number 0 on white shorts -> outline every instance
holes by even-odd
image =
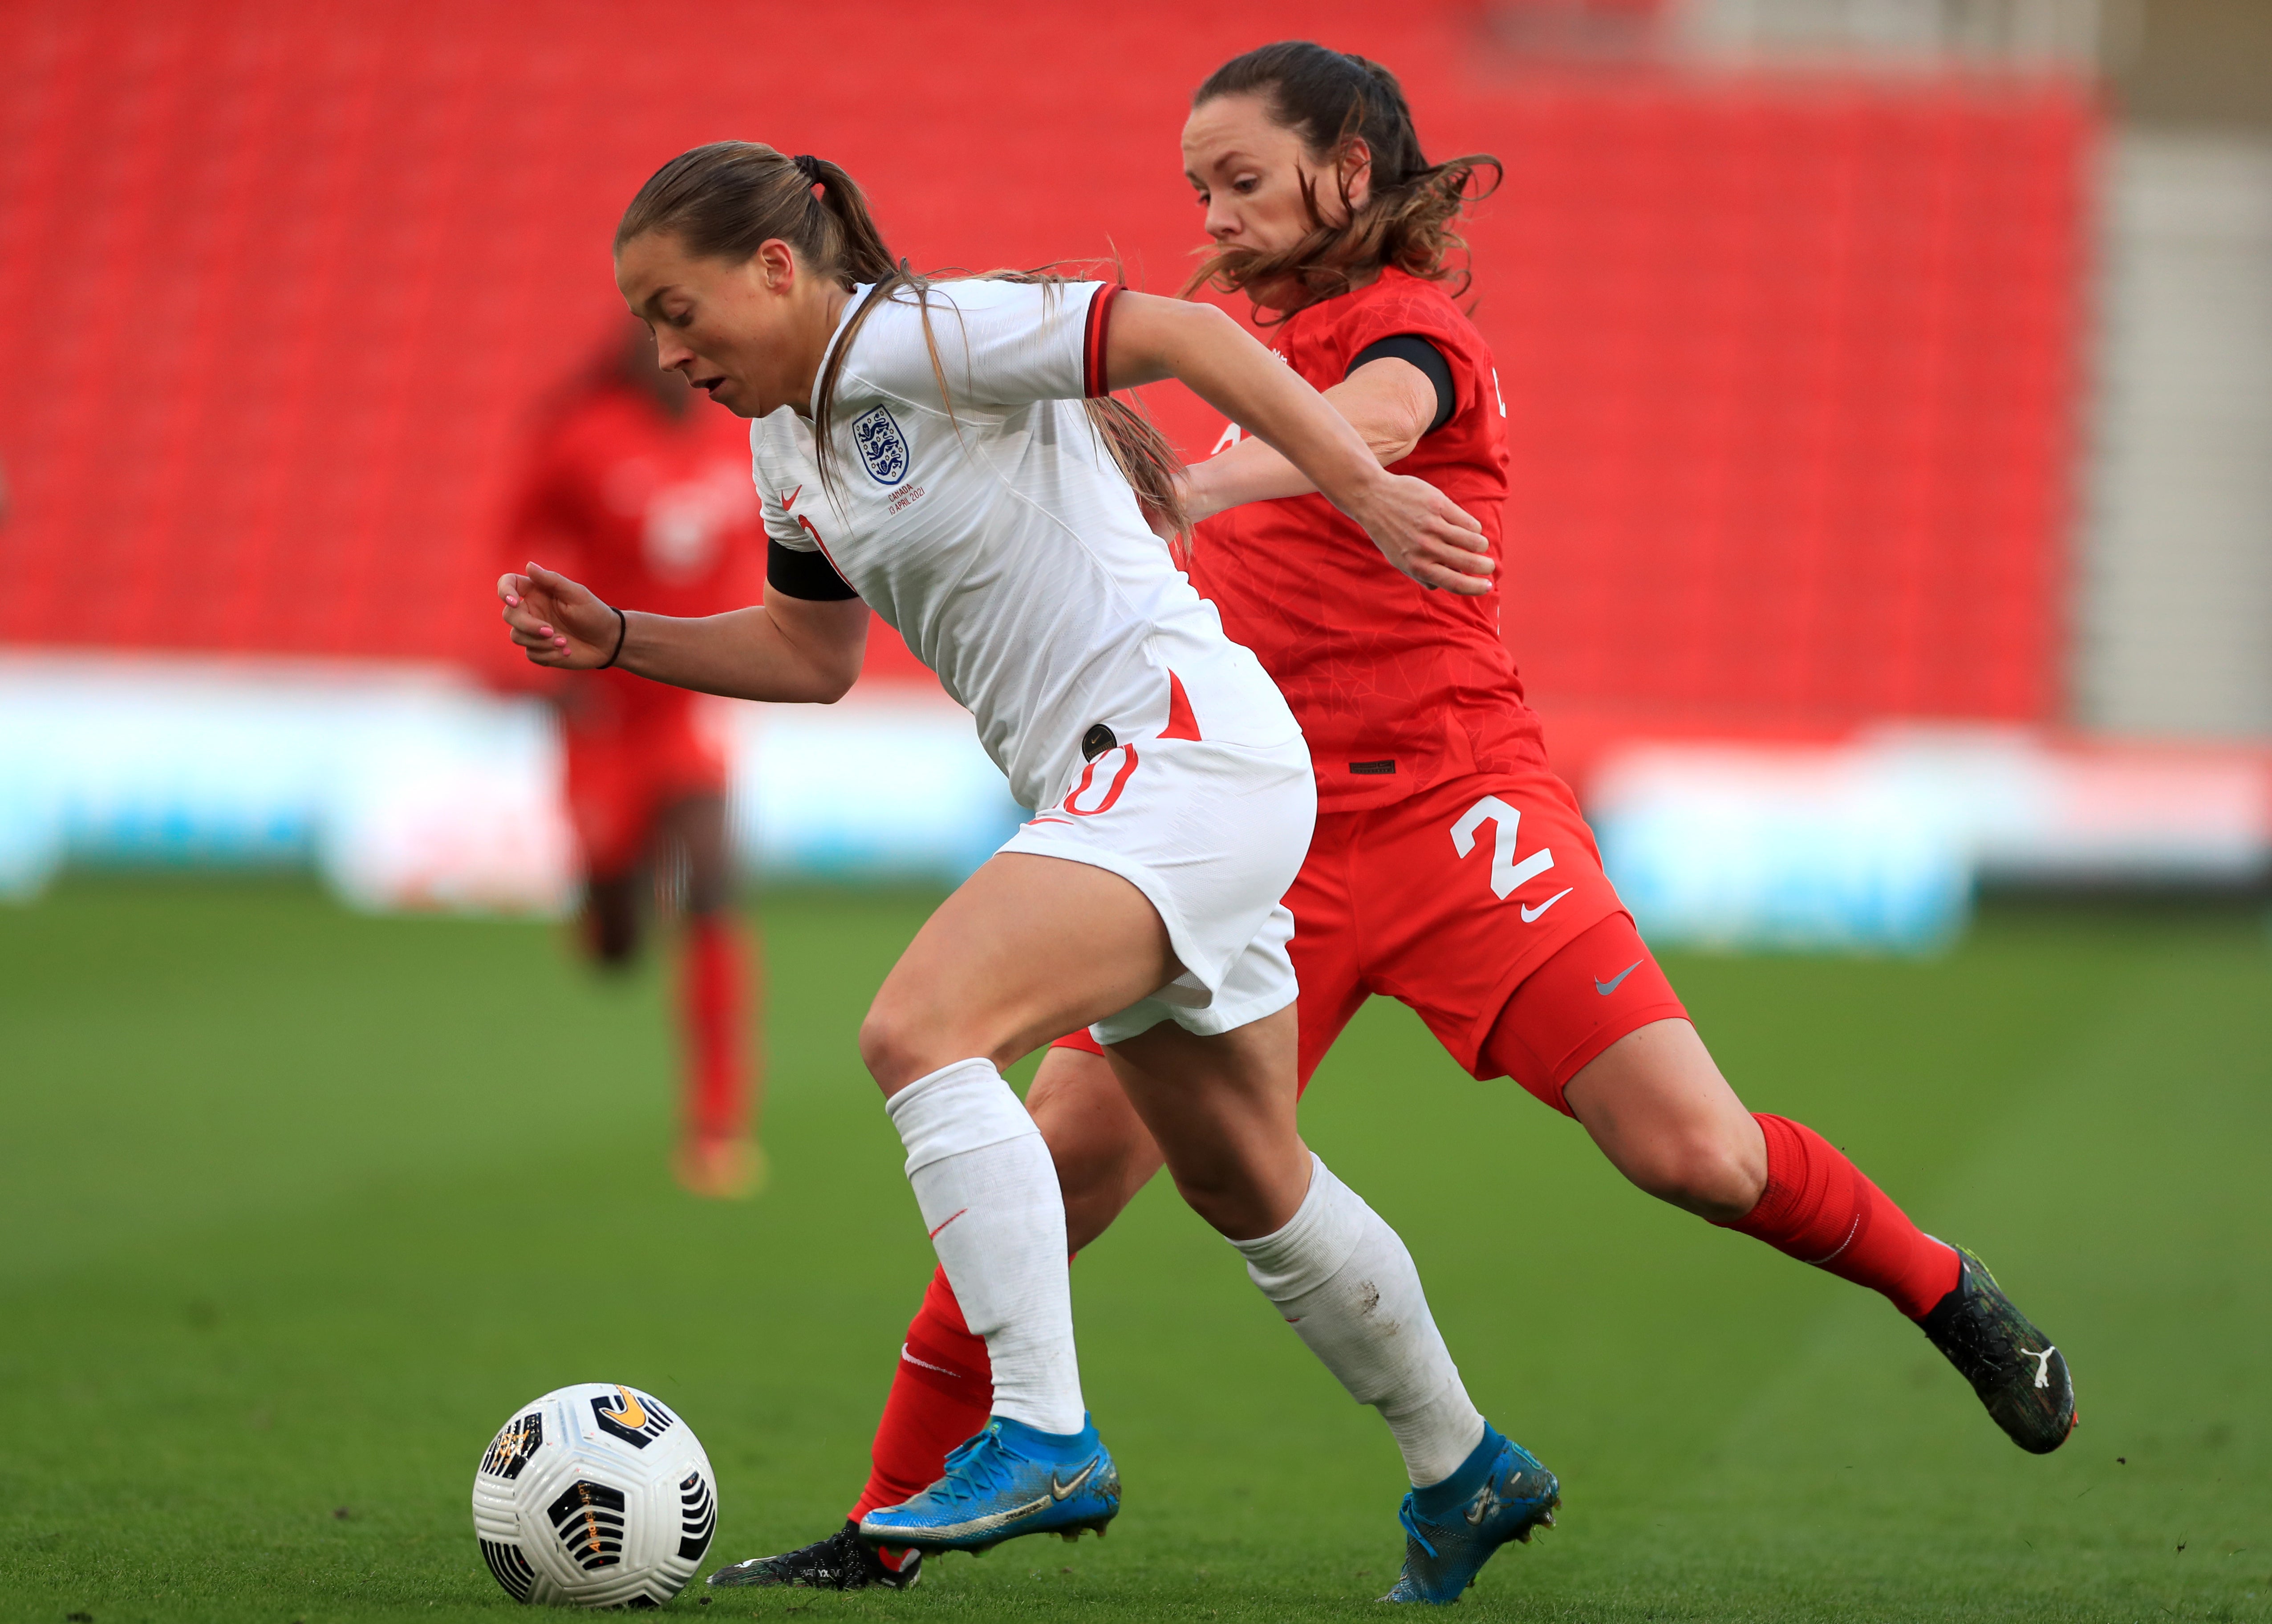
[[[1195,739],[1149,737],[1116,745],[1080,765],[1062,792],[999,849],[1080,861],[1119,875],[1138,887],[1161,914],[1185,973],[1167,987],[1090,1029],[1099,1043],[1121,1042],[1166,1019],[1205,1036],[1229,1031],[1292,1004],[1299,992],[1288,951],[1294,920],[1281,901],[1306,854],[1316,815],[1315,785],[1306,747],[1298,735],[1275,746],[1254,747]]]

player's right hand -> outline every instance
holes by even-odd
[[[1365,492],[1363,500],[1343,509],[1364,528],[1391,564],[1424,586],[1468,596],[1490,592],[1496,570],[1478,521],[1433,485],[1415,476],[1386,475]]]
[[[616,652],[622,624],[616,611],[583,586],[531,561],[523,573],[500,576],[497,590],[512,640],[534,664],[559,670],[591,670],[608,663]]]

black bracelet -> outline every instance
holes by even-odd
[[[622,651],[627,633],[627,617],[622,608],[615,607],[613,611],[618,615],[619,627],[618,637],[614,648],[608,659],[595,670],[606,670],[614,666]]]

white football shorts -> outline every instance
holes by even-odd
[[[1224,1033],[1293,1004],[1299,990],[1288,950],[1295,922],[1282,901],[1305,858],[1316,817],[1315,782],[1305,742],[1298,734],[1279,745],[1259,747],[1187,739],[1146,738],[1115,745],[1084,765],[1059,799],[1022,827],[999,850],[1060,857],[1107,870],[1134,884],[1158,910],[1185,973],[1148,998],[1091,1027],[1091,1035],[1102,1044],[1123,1041],[1169,1019],[1200,1036]]]

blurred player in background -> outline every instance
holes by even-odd
[[[1640,1189],[1885,1296],[1951,1359],[2014,1441],[2036,1453],[2058,1447],[2075,1420],[2065,1360],[2007,1298],[1976,1258],[1926,1235],[1846,1156],[1804,1124],[1748,1111],[1722,1075],[1608,879],[1573,795],[1549,767],[1543,733],[1499,632],[1500,598],[1428,591],[1399,573],[1275,451],[1233,428],[1186,482],[1191,579],[1280,685],[1311,743],[1319,812],[1307,861],[1285,900],[1295,919],[1303,1084],[1357,1008],[1375,993],[1405,1001],[1475,1077],[1507,1077],[1584,1126],[1610,1160]],[[1264,47],[1225,64],[1195,94],[1183,156],[1217,247],[1205,274],[1277,316],[1273,347],[1356,427],[1385,466],[1427,480],[1481,520],[1495,553],[1508,488],[1502,405],[1489,347],[1446,289],[1463,195],[1485,156],[1429,164],[1396,79],[1379,65],[1303,41]],[[920,1571],[916,1553],[871,1550],[855,1534],[871,1508],[904,1499],[937,1476],[945,1453],[985,1422],[988,1358],[940,1273],[908,1329],[865,1487],[843,1529],[809,1547],[721,1570],[711,1583],[904,1588]],[[1072,1247],[1091,1243],[1160,1167],[1159,1154],[1086,1032],[1058,1040],[1028,1097],[1059,1170]],[[1406,1502],[1407,1567],[1387,1600],[1457,1600],[1438,1553],[1457,1549],[1469,1511],[1444,1486],[1416,1488]]]
[[[566,801],[587,873],[579,938],[594,962],[609,969],[629,965],[642,941],[649,907],[679,915],[683,932],[677,1001],[683,1063],[682,1123],[674,1171],[690,1192],[714,1198],[748,1195],[761,1186],[766,1164],[754,1132],[761,1096],[751,1038],[752,956],[737,915],[726,812],[727,768],[720,745],[704,730],[699,695],[609,670],[574,683],[549,683],[566,737]],[[545,409],[512,507],[506,562],[516,570],[534,556],[558,561],[612,601],[633,601],[674,615],[697,616],[744,607],[762,596],[763,528],[744,423],[693,395],[683,375],[657,369],[652,334],[634,320],[606,355]]]

